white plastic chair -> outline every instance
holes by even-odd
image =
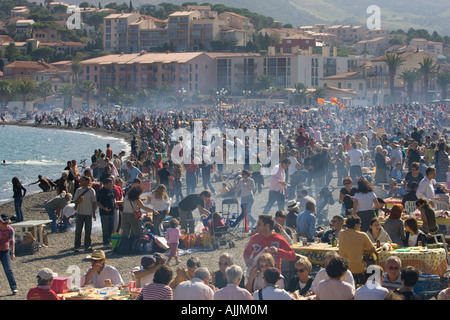
[[[449,203],[444,201],[436,201],[435,204],[435,210],[439,210],[448,211],[449,209]]]
[[[411,214],[416,211],[416,202],[414,201],[405,201],[405,204],[404,211],[408,213],[409,214]]]
[[[444,234],[432,234],[432,238],[436,239],[435,240],[435,244],[432,244],[432,246],[436,246],[444,249],[446,254],[447,263],[450,264],[450,261],[448,252],[448,248],[446,240]]]

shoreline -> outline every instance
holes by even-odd
[[[70,128],[65,126],[49,125],[35,125],[34,123],[30,123],[19,121],[13,122],[2,122],[1,125],[7,125],[21,127],[29,127],[43,129],[64,130],[81,133],[86,133],[98,135],[104,137],[112,137],[124,140],[129,151],[131,148],[131,142],[134,134],[130,133],[117,131],[110,131],[103,128],[94,128],[90,127],[76,128],[77,127]],[[2,199],[2,202],[0,202],[0,213],[10,215],[8,216],[14,215],[14,202],[12,198],[10,199]],[[50,196],[47,200],[46,194],[51,194],[54,192],[43,192],[40,188],[32,193],[27,193],[24,199],[24,206],[27,201],[35,202],[34,199],[25,200],[29,197],[34,198],[35,196],[38,200],[42,201],[42,200],[46,201],[52,198]],[[2,209],[5,205],[8,211],[12,208],[13,214],[9,214]],[[41,195],[44,199],[38,199]],[[124,157],[126,158],[130,155],[129,154]],[[53,194],[54,197],[57,194]]]

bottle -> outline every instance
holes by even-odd
[[[376,247],[378,248],[382,247],[381,246],[380,240],[377,240]]]
[[[331,242],[331,246],[333,247],[336,247],[337,245],[337,240],[334,232],[333,235]]]
[[[293,244],[299,243],[298,242],[298,240],[296,231],[293,229],[291,233],[292,239],[293,240]]]

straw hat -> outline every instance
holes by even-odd
[[[90,256],[89,254],[86,258],[86,259],[95,260],[100,260],[109,261],[106,259],[105,252],[102,250],[94,250]]]

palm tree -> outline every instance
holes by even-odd
[[[21,80],[16,80],[13,84],[13,90],[16,95],[20,97],[23,103],[23,112],[27,111],[26,110],[26,102],[31,99],[32,99],[34,94],[35,94],[36,88],[36,83],[34,80],[26,79],[19,79]]]
[[[89,80],[84,80],[81,86],[81,90],[85,95],[86,93],[86,100],[88,108],[89,108],[90,104],[90,99],[91,95],[96,93],[96,84],[93,82]]]
[[[295,98],[295,100],[299,102],[299,104],[302,104],[307,96],[308,95],[307,90],[307,86],[302,83],[298,83],[294,84],[294,90],[293,94]]]
[[[450,72],[443,72],[438,74],[437,83],[441,90],[441,99],[447,99],[447,90],[449,89],[450,85]]]
[[[64,108],[69,108],[71,104],[69,99],[71,99],[73,95],[74,91],[74,87],[73,87],[70,85],[62,85],[58,90],[58,95],[64,99]]]
[[[430,75],[436,71],[437,67],[435,63],[434,59],[433,59],[429,57],[424,57],[422,62],[418,62],[420,66],[418,70],[424,81],[424,95],[425,101],[426,103],[429,99],[428,94],[429,85],[429,81]]]
[[[274,78],[272,75],[266,74],[259,74],[257,77],[257,88],[260,90],[266,90],[273,86],[274,82]]]
[[[398,68],[405,60],[395,53],[387,53],[382,59],[383,62],[387,64],[389,70],[390,88],[390,94],[392,99],[394,99],[395,95],[394,81],[397,71]]]
[[[420,72],[416,70],[409,69],[405,69],[402,73],[400,77],[406,84],[407,92],[409,100],[409,103],[412,103],[412,98],[414,87],[415,82],[420,78]]]
[[[48,81],[39,82],[39,83],[36,91],[38,96],[43,99],[44,108],[45,110],[47,97],[54,93],[54,90],[52,82]]]
[[[12,93],[12,86],[10,81],[4,80],[0,80],[0,88],[1,110],[2,112],[5,111],[7,100],[8,102],[8,98],[10,98]]]
[[[313,98],[314,101],[317,101],[318,98],[325,98],[326,94],[326,92],[324,88],[322,87],[317,87],[309,94],[311,98]]]
[[[79,76],[82,70],[82,65],[80,60],[76,59],[73,59],[71,63],[71,69],[73,77],[73,82],[74,84],[78,84],[79,78]]]

